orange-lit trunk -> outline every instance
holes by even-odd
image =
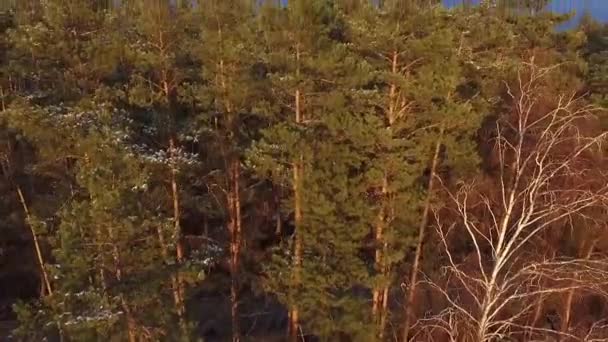
[[[180,222],[181,218],[180,201],[179,191],[177,179],[177,168],[175,164],[175,144],[174,139],[172,136],[169,141],[170,156],[171,162],[171,192],[173,212],[173,219],[174,223],[173,230],[174,242],[176,246],[176,261],[179,268],[182,265],[184,257],[182,234]],[[171,284],[175,306],[175,310],[178,316],[180,326],[184,334],[186,334],[185,303],[184,299],[185,295],[184,284],[179,269],[171,278]],[[164,250],[165,260],[169,261],[170,257],[168,253],[166,245],[160,247]],[[159,232],[159,239],[163,238],[162,232]]]
[[[377,272],[383,276],[386,276],[387,269],[385,259],[388,247],[387,243],[384,239],[384,231],[386,223],[386,219],[388,208],[388,178],[386,174],[383,179],[381,194],[382,194],[382,202],[375,230],[375,239],[376,243],[375,250],[375,263]],[[386,283],[381,285],[376,285],[373,291],[372,314],[378,326],[379,337],[381,340],[384,333],[384,331],[386,302],[388,301],[388,287]]]
[[[129,342],[137,342],[137,327],[136,322],[131,309],[129,305],[121,293],[119,296],[122,307],[126,317],[127,329],[128,336]],[[108,235],[110,239],[112,247],[112,256],[114,263],[114,274],[117,281],[120,282],[123,278],[121,263],[120,251],[118,247],[115,243],[115,235],[114,230],[112,226],[108,226]]]
[[[242,237],[242,230],[240,176],[240,161],[238,157],[224,152],[228,176],[227,183],[227,202],[229,218],[230,248],[230,265],[231,283],[230,287],[231,291],[231,308],[232,342],[240,342],[239,307],[239,278],[240,252],[243,244]],[[224,60],[220,58],[219,63],[219,84],[225,95],[228,95],[229,90],[227,82],[226,67]],[[224,100],[227,126],[233,133],[235,129],[233,113],[234,111],[231,101],[226,97]],[[217,18],[219,42],[223,41],[222,29],[218,18]],[[220,51],[222,47],[220,44]]]
[[[292,162],[293,176],[294,216],[295,233],[294,231],[294,253],[293,278],[295,286],[299,286],[302,260],[302,251],[303,247],[302,236],[302,198],[303,164],[303,156],[300,154],[296,160]],[[290,341],[297,341],[300,333],[300,314],[297,306],[292,302],[289,314],[289,322],[288,333]],[[295,121],[297,125],[303,124],[301,99],[302,95],[300,89],[296,89],[294,93],[295,111]],[[300,46],[296,43],[296,73],[298,77],[300,73]]]
[[[17,191],[21,204],[23,208],[27,224],[29,226],[33,241],[38,263],[40,268],[41,278],[44,284],[46,291],[47,295],[52,295],[53,293],[49,277],[45,267],[45,265],[41,249],[37,235],[33,226],[33,222],[30,215],[28,207],[20,187],[17,187]]]
[[[124,311],[126,316],[127,330],[128,338],[129,342],[136,342],[138,341],[136,328],[136,323],[134,319],[130,308],[124,299],[125,298],[121,298],[121,305]]]
[[[176,145],[172,131],[169,140],[169,148],[171,168],[170,171],[171,195],[174,225],[173,229],[174,243],[176,247],[176,254],[175,259],[179,268],[183,262],[184,252],[182,238],[182,233],[180,223],[181,215],[179,189],[177,178],[177,168],[175,160]],[[179,324],[183,334],[187,335],[187,329],[185,317],[186,312],[185,307],[185,288],[183,280],[179,270],[177,270],[176,274],[171,277],[171,286],[173,294],[176,314],[178,315]],[[160,71],[160,81],[162,88],[162,94],[165,99],[167,107],[171,109],[171,93],[174,88],[170,83],[171,82],[169,68],[164,60],[163,65]],[[171,258],[168,253],[167,245],[164,240],[163,234],[159,227],[158,235],[161,247],[161,251],[166,262],[170,262]],[[158,36],[158,44],[160,55],[166,58],[166,48],[164,36],[162,29],[159,29]]]
[[[238,280],[239,276],[240,252],[242,244],[242,228],[240,190],[240,163],[237,159],[233,159],[229,166],[229,172],[230,190],[228,196],[229,216],[230,214],[229,227],[231,239],[230,242],[230,261],[231,283],[231,314],[233,334],[232,341],[237,342],[240,340],[240,336],[238,299],[239,284]]]
[[[431,200],[433,195],[435,178],[439,161],[441,142],[443,134],[443,127],[440,134],[440,137],[435,146],[434,153],[431,165],[430,176],[427,188],[427,193],[419,229],[416,250],[410,276],[409,287],[407,291],[405,303],[405,315],[402,338],[404,342],[408,341],[411,325],[414,318],[414,312],[413,314],[415,295],[417,285],[420,261],[422,258],[423,248],[426,228],[428,223],[428,218],[430,210]]]
[[[568,291],[563,309],[561,325],[561,331],[563,334],[567,334],[571,323],[572,306],[573,298],[574,300],[575,289],[573,288]],[[587,261],[593,253],[594,248],[597,241],[592,241],[583,256]],[[581,251],[582,253],[582,246]]]
[[[3,87],[0,86],[0,109],[3,111],[7,110],[6,109],[5,100],[5,96],[4,92]]]
[[[377,272],[384,278],[384,283],[376,285],[373,290],[372,307],[372,315],[377,325],[379,340],[383,339],[385,330],[389,289],[390,284],[386,283],[389,271],[389,266],[386,261],[388,250],[388,243],[385,237],[387,226],[389,222],[390,207],[389,178],[388,170],[386,170],[382,180],[382,201],[374,234],[375,238],[375,263]],[[387,128],[392,136],[392,127],[396,119],[397,107],[397,85],[393,83],[389,87],[388,109],[386,113]],[[394,75],[398,73],[398,51],[393,51],[391,59],[391,71]]]
[[[302,243],[301,232],[302,214],[301,191],[302,173],[301,160],[296,160],[293,165],[293,175],[294,207],[294,219],[296,230],[294,234],[294,259],[293,272],[294,282],[296,286],[299,286],[300,280],[300,270],[302,262]],[[297,341],[300,329],[299,312],[298,307],[294,304],[292,304],[290,315],[290,341]]]

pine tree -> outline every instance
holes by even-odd
[[[591,17],[587,16],[581,20],[581,27],[587,36],[587,43],[584,50],[585,58],[588,64],[588,78],[587,83],[592,96],[597,104],[605,108],[608,106],[608,100],[605,94],[608,83],[607,75],[608,65],[608,26],[597,23]]]
[[[381,7],[365,6],[350,16],[355,49],[373,67],[374,91],[369,101],[376,109],[382,124],[373,129],[389,132],[378,149],[374,150],[376,177],[370,179],[369,188],[380,198],[374,226],[376,278],[373,284],[372,313],[377,324],[379,338],[383,339],[390,312],[388,308],[391,284],[400,278],[398,266],[404,261],[411,263],[408,286],[404,300],[406,307],[402,336],[406,341],[413,321],[416,290],[431,207],[436,200],[434,196],[437,178],[448,172],[457,178],[475,170],[478,163],[475,138],[497,86],[483,77],[476,79],[480,65],[487,67],[492,57],[474,54],[478,46],[489,45],[496,37],[488,34],[488,22],[483,23],[486,37],[479,36],[470,20],[484,11],[461,10],[454,16],[442,9],[418,5],[410,2],[388,1]],[[491,72],[504,72],[510,65],[490,66]],[[413,255],[403,253],[411,246],[416,246]],[[499,31],[489,31],[499,35]]]
[[[16,313],[20,325],[14,336],[26,340],[194,340],[196,333],[225,340],[272,339],[257,333],[267,328],[271,334],[284,327],[280,321],[288,316],[288,340],[355,341],[462,338],[502,333],[492,311],[518,314],[504,334],[535,338],[545,313],[555,304],[563,324],[555,329],[574,336],[605,337],[599,323],[587,331],[580,322],[590,320],[577,305],[599,288],[607,273],[592,266],[605,249],[596,229],[606,218],[600,207],[563,222],[537,221],[553,231],[526,241],[525,253],[507,254],[495,252],[499,237],[486,232],[467,233],[466,222],[492,230],[496,221],[519,221],[512,213],[531,203],[517,200],[511,215],[502,210],[501,187],[517,167],[505,162],[505,151],[518,133],[513,120],[522,117],[518,96],[529,93],[530,115],[552,113],[559,117],[575,109],[572,125],[552,136],[525,129],[525,148],[557,136],[578,142],[603,130],[592,118],[587,103],[605,105],[605,28],[584,19],[580,30],[556,32],[554,27],[568,17],[543,12],[546,1],[484,1],[481,6],[460,6],[446,10],[438,0],[390,0],[190,1],[27,0],[3,2],[14,10],[0,15],[0,259],[2,319]],[[495,289],[504,279],[483,277],[489,267],[508,274],[523,264],[548,266],[552,257],[574,258],[578,269],[557,268],[565,288],[556,289],[555,277],[516,285],[521,297],[502,299],[511,289]],[[586,152],[556,184],[577,196],[605,185],[603,144]],[[485,203],[463,209],[451,194],[472,181]],[[556,194],[533,203],[551,209],[552,201],[571,202]],[[564,102],[561,93],[575,93],[578,98],[556,113],[551,111]],[[551,158],[562,159],[572,146],[564,143]],[[498,254],[504,260],[516,260],[507,270],[494,262]],[[5,279],[19,276],[30,279],[24,287]],[[530,76],[540,76],[527,89],[520,88]],[[20,290],[25,300],[8,309]],[[270,305],[274,314],[260,314],[259,307]],[[502,137],[503,150],[496,153],[496,136]]]
[[[187,81],[194,76],[196,66],[192,59],[191,43],[197,36],[197,31],[193,25],[193,10],[189,7],[176,8],[165,1],[141,2],[124,3],[122,18],[127,25],[121,33],[127,38],[126,45],[130,50],[126,52],[128,62],[133,71],[128,75],[129,81],[125,94],[125,99],[141,125],[139,148],[147,153],[167,155],[164,171],[155,175],[155,186],[165,187],[163,180],[168,179],[170,196],[166,203],[171,210],[172,231],[168,232],[158,228],[157,235],[160,252],[167,265],[177,264],[178,268],[186,265],[182,221],[182,188],[179,183],[180,179],[179,160],[184,157],[184,150],[179,145],[180,128],[183,121],[188,119],[181,103],[182,99],[181,95]],[[179,269],[171,278],[171,290],[173,294],[175,312],[178,318],[184,336],[188,335],[186,312],[186,291],[183,277]]]
[[[267,287],[279,295],[280,300],[289,306],[289,338],[294,341],[300,335],[314,334],[325,339],[337,338],[341,334],[348,336],[367,336],[365,326],[356,326],[355,321],[366,321],[365,312],[359,309],[364,298],[355,297],[355,288],[365,283],[366,267],[359,256],[359,249],[366,233],[364,195],[360,177],[354,175],[365,170],[364,156],[359,155],[358,144],[371,144],[364,123],[367,117],[353,108],[356,98],[352,92],[366,77],[347,49],[343,40],[344,29],[336,10],[326,1],[292,1],[285,7],[265,7],[262,16],[268,53],[266,61],[270,74],[274,99],[269,99],[267,109],[271,126],[264,131],[262,140],[249,152],[259,176],[269,175],[281,186],[292,189],[285,206],[293,220],[293,234],[278,250],[268,272]]]
[[[46,285],[45,292],[50,295],[47,302],[55,302],[56,297],[55,286],[47,273],[51,272],[45,264],[53,260],[41,246],[48,244],[57,247],[54,237],[60,229],[56,224],[44,224],[57,213],[63,201],[67,200],[72,192],[74,183],[73,155],[68,152],[77,144],[75,140],[69,138],[70,132],[59,134],[48,126],[52,117],[65,109],[65,102],[73,103],[83,101],[86,95],[91,95],[108,69],[103,59],[107,54],[101,53],[99,36],[90,33],[102,31],[104,17],[89,9],[87,1],[49,1],[34,7],[27,17],[18,12],[15,16],[17,26],[9,37],[11,48],[7,53],[11,61],[3,70],[8,86],[9,96],[3,96],[3,108],[9,108],[3,118],[11,128],[17,132],[22,145],[30,145],[35,151],[35,156],[28,166],[30,179],[28,188],[20,186],[23,179],[14,179],[14,191],[21,205],[26,226],[31,230],[38,261],[42,270],[41,283]],[[43,186],[34,191],[33,185],[44,181]],[[48,190],[54,192],[54,201],[49,201]],[[50,323],[61,325],[61,319],[53,319]],[[11,165],[15,160],[6,160]]]
[[[16,24],[14,13],[2,10],[0,14],[0,67],[0,184],[1,197],[0,229],[2,233],[0,239],[0,276],[2,280],[2,305],[0,309],[2,316],[1,320],[12,319],[11,306],[16,302],[15,294],[20,292],[35,297],[43,297],[51,292],[48,283],[48,275],[46,262],[47,255],[46,250],[42,248],[40,238],[33,229],[31,225],[27,225],[24,219],[25,214],[24,209],[30,209],[23,205],[23,193],[20,185],[32,180],[25,171],[34,156],[16,132],[7,127],[5,111],[9,108],[10,103],[13,98],[13,82],[8,71],[9,57],[11,47],[9,30],[14,29]],[[20,286],[14,287],[15,282],[24,282]],[[39,290],[35,288],[37,281],[40,285]]]
[[[392,227],[412,224],[415,216],[416,195],[412,192],[416,177],[423,172],[419,161],[412,163],[407,161],[422,152],[417,150],[418,142],[411,139],[406,139],[408,127],[416,127],[416,119],[411,116],[409,99],[404,92],[413,84],[408,67],[418,62],[417,55],[403,56],[411,49],[410,42],[416,38],[412,32],[417,18],[422,19],[422,15],[416,17],[413,12],[414,7],[404,2],[389,1],[378,7],[368,5],[363,7],[352,16],[351,23],[356,48],[362,56],[366,56],[372,68],[375,77],[374,92],[370,101],[378,110],[380,124],[374,129],[387,131],[378,150],[373,152],[377,157],[374,161],[376,169],[376,177],[370,179],[370,189],[379,200],[373,231],[374,243],[374,258],[376,278],[373,284],[372,315],[377,325],[377,336],[382,341],[387,320],[391,275],[395,262],[401,258],[395,251],[404,250],[407,246],[397,247],[400,232]],[[413,212],[396,209],[400,207],[411,207]],[[376,25],[375,22],[383,22],[385,25]]]
[[[256,129],[254,121],[250,120],[256,110],[257,102],[263,101],[266,83],[259,42],[262,38],[257,23],[254,3],[247,0],[229,2],[219,1],[208,1],[202,11],[202,37],[199,55],[203,66],[203,84],[197,92],[201,108],[202,130],[208,132],[208,146],[204,147],[210,162],[215,158],[219,159],[218,167],[221,171],[216,184],[221,189],[220,196],[225,198],[223,206],[226,210],[226,217],[230,249],[230,274],[231,280],[230,291],[233,341],[240,341],[240,327],[239,294],[244,274],[241,270],[243,255],[244,239],[250,234],[244,226],[243,209],[247,204],[243,200],[250,196],[244,195],[250,187],[242,165],[244,151],[254,135]]]
[[[86,1],[53,1],[42,6],[42,24],[29,29],[26,25],[15,35],[15,53],[23,53],[18,61],[23,63],[10,69],[18,76],[33,64],[35,70],[42,70],[28,87],[17,90],[27,94],[26,100],[33,103],[13,107],[10,125],[23,131],[38,150],[40,156],[54,163],[58,156],[70,165],[63,184],[70,187],[63,210],[55,214],[57,222],[54,257],[65,272],[58,275],[58,293],[46,303],[49,309],[41,311],[52,315],[45,320],[59,323],[63,332],[83,336],[122,336],[116,325],[114,311],[119,310],[127,317],[124,331],[129,340],[136,340],[145,332],[171,339],[187,337],[184,307],[185,275],[177,270],[169,253],[175,245],[176,259],[180,259],[179,205],[176,186],[176,169],[183,166],[188,157],[171,145],[169,157],[141,145],[149,130],[137,128],[136,106],[141,107],[142,93],[137,93],[139,82],[127,84],[128,80],[148,75],[125,73],[125,67],[147,72],[149,66],[145,50],[125,50],[129,38],[138,38],[138,31],[119,30],[127,17],[114,12],[93,12]],[[164,185],[157,180],[161,170],[170,171],[173,208],[171,230],[166,217],[156,215],[158,192]],[[20,39],[32,35],[44,47],[48,36],[57,36],[57,40],[82,52],[75,58],[65,55],[62,44],[53,44],[30,57]],[[172,317],[163,311],[165,279],[170,279],[181,333],[172,334],[165,330],[173,325]],[[162,71],[160,78],[150,77],[162,87],[149,94],[157,104],[169,105],[167,90],[170,82]],[[145,196],[133,196],[142,181],[135,176],[149,179],[150,187]],[[91,31],[80,32],[82,19],[100,26]],[[114,49],[96,55],[107,38]],[[157,241],[146,239],[141,244],[141,233],[159,237]],[[53,77],[59,74],[62,87],[53,86]],[[117,110],[126,103],[134,103],[128,107],[129,112]],[[140,159],[125,156],[122,151],[129,150]],[[170,231],[176,240],[167,242],[165,235]],[[63,312],[73,312],[74,316],[52,316]],[[95,312],[100,303],[109,311]],[[138,172],[145,164],[152,172]],[[146,33],[149,27],[133,25]],[[69,297],[76,292],[82,294],[82,298]],[[119,135],[127,128],[132,130],[124,136]],[[87,77],[75,76],[87,70]],[[78,258],[79,254],[93,256],[89,258]],[[66,131],[62,134],[57,134],[59,127]],[[131,8],[124,8],[125,13],[131,14]],[[36,69],[43,62],[49,66]],[[126,85],[128,98],[122,88]],[[138,278],[147,280],[138,284]],[[61,300],[62,295],[72,299]],[[103,246],[92,249],[87,246]],[[181,268],[184,260],[178,260]]]
[[[275,88],[280,91],[278,113],[283,114],[276,118],[277,128],[266,133],[268,140],[286,147],[290,165],[291,179],[290,183],[292,187],[294,228],[292,251],[293,264],[290,276],[295,287],[301,282],[301,267],[303,256],[303,200],[304,150],[298,132],[303,130],[301,126],[306,119],[302,103],[306,98],[306,94],[313,91],[314,85],[303,71],[304,65],[314,67],[312,61],[318,51],[326,41],[318,42],[317,38],[324,38],[324,28],[320,18],[324,9],[321,1],[306,2],[302,1],[290,1],[286,6],[269,4],[264,9],[263,15],[266,44],[268,45],[270,70],[275,72],[271,79],[276,84]],[[294,341],[301,332],[300,321],[300,310],[295,303],[293,292],[288,294],[289,316],[288,336]]]

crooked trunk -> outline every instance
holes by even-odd
[[[414,303],[417,286],[420,263],[422,256],[426,230],[434,188],[434,184],[438,166],[441,146],[441,142],[444,132],[442,127],[439,139],[436,144],[434,149],[433,158],[431,163],[430,176],[427,187],[427,192],[422,215],[418,233],[417,243],[409,281],[409,285],[405,300],[405,314],[402,338],[403,342],[407,342],[410,334],[411,325],[414,319]]]
[[[53,293],[49,277],[45,267],[45,265],[41,249],[37,235],[35,231],[28,207],[20,187],[17,187],[17,191],[21,205],[22,205],[27,223],[30,229],[39,266],[40,267],[41,277],[44,283],[45,288],[48,295],[52,295]]]

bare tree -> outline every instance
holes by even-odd
[[[447,262],[445,269],[450,280],[450,287],[434,286],[448,301],[448,309],[432,319],[418,322],[425,330],[440,328],[451,332],[453,340],[490,341],[534,330],[550,335],[568,335],[565,331],[530,326],[525,317],[533,312],[539,297],[558,293],[563,294],[582,288],[602,294],[608,268],[606,263],[587,255],[580,259],[555,258],[549,260],[535,257],[535,242],[541,233],[589,210],[607,204],[607,182],[597,183],[597,168],[589,167],[589,155],[601,154],[601,144],[607,134],[584,135],[579,128],[580,121],[592,119],[594,109],[584,105],[581,98],[560,96],[550,110],[542,110],[543,83],[558,67],[540,68],[532,62],[525,65],[518,73],[516,87],[507,86],[507,93],[514,109],[512,115],[500,118],[496,123],[495,144],[497,159],[497,181],[489,186],[478,181],[459,185],[456,190],[446,190],[458,219],[448,226],[436,211],[438,238],[445,251]],[[455,232],[461,232],[473,251],[463,260],[458,258],[450,239]],[[454,319],[459,320],[459,332],[453,331]]]

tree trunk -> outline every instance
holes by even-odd
[[[300,280],[300,269],[302,261],[302,234],[301,230],[302,222],[302,201],[301,194],[302,188],[301,184],[303,176],[303,157],[301,153],[293,163],[293,181],[294,203],[294,223],[295,227],[294,236],[294,250],[293,273],[293,278],[295,286],[299,286]],[[289,320],[288,335],[290,341],[297,341],[300,330],[299,311],[297,306],[292,302],[289,314]],[[295,121],[298,125],[302,123],[301,92],[299,88],[294,91],[295,111]],[[299,78],[300,72],[300,46],[296,43],[296,73]]]
[[[44,284],[46,291],[47,295],[52,295],[53,293],[49,277],[45,267],[45,265],[42,253],[37,235],[35,231],[28,207],[20,187],[18,185],[17,190],[18,196],[24,211],[25,217],[31,233],[33,240],[35,251],[40,269],[41,274],[41,278]]]
[[[546,295],[540,294],[537,300],[535,305],[534,314],[531,321],[528,325],[531,327],[535,327],[537,326],[543,312]],[[534,330],[530,329],[526,333],[525,337],[529,340],[533,339]],[[557,251],[553,251],[550,256],[551,259],[555,258],[556,252]],[[540,286],[544,288],[544,281],[541,280]],[[544,254],[543,257],[547,257]]]
[[[384,241],[384,230],[386,223],[386,217],[388,209],[388,177],[385,173],[382,183],[382,203],[378,217],[375,234],[376,245],[375,250],[375,263],[377,272],[382,276],[386,276],[387,271],[386,264],[384,259],[387,252],[388,246],[386,241]],[[385,317],[385,311],[388,293],[388,288],[387,284],[377,284],[373,291],[373,301],[372,314],[378,326],[378,332],[380,340],[382,339],[384,331]]]
[[[174,242],[176,246],[176,262],[179,268],[183,262],[184,254],[180,221],[181,212],[180,210],[179,189],[177,181],[177,168],[175,164],[175,141],[172,132],[169,141],[169,148],[171,168],[170,173],[171,191],[174,225]],[[184,288],[184,284],[179,269],[173,277],[172,275],[171,285],[174,298],[175,310],[178,316],[180,327],[183,333],[187,335],[187,328],[185,319]],[[165,98],[168,109],[171,109],[172,100],[171,95],[173,87],[170,84],[168,66],[163,61],[163,66],[160,71],[161,72],[160,83],[162,87],[162,96]],[[159,28],[158,35],[158,46],[160,54],[166,58],[166,47],[164,37],[163,30]],[[167,246],[164,242],[163,234],[159,227],[158,235],[164,259],[168,263],[171,261],[168,252]],[[175,130],[171,126],[171,131]]]
[[[242,226],[241,211],[240,188],[240,162],[237,156],[229,156],[224,152],[228,174],[227,189],[228,187],[227,200],[229,215],[230,252],[231,296],[231,313],[232,335],[232,342],[240,342],[239,311],[238,299],[239,283],[238,279],[239,275],[240,253],[242,245]],[[228,94],[228,88],[226,80],[225,64],[223,59],[219,59],[219,85],[226,95]],[[227,97],[224,101],[227,125],[228,129],[234,130],[233,106]],[[222,41],[222,30],[218,20],[218,33],[220,41]]]
[[[128,338],[129,342],[138,342],[136,328],[136,324],[133,318],[132,312],[131,312],[130,308],[122,296],[121,297],[121,305],[125,313],[126,317],[127,328]]]
[[[384,236],[387,228],[389,207],[389,179],[388,170],[385,171],[382,181],[382,202],[375,231],[375,261],[377,272],[383,277],[385,282],[389,272],[389,266],[386,262],[386,255],[388,252],[388,244]],[[375,285],[373,292],[372,315],[377,325],[379,340],[383,339],[386,321],[388,298],[388,292],[389,284],[384,283]],[[392,138],[392,127],[396,119],[397,107],[397,84],[391,83],[388,96],[388,108],[386,113],[387,127]],[[391,73],[396,74],[399,72],[398,67],[398,51],[393,51],[391,59]]]
[[[238,280],[239,274],[240,252],[242,241],[240,202],[240,162],[235,158],[230,164],[229,169],[230,191],[228,197],[228,201],[230,216],[230,220],[229,227],[231,236],[230,249],[231,255],[230,262],[231,284],[231,320],[233,330],[232,341],[236,342],[240,341],[240,337],[238,299],[239,284]]]
[[[381,342],[384,338],[384,334],[385,332],[388,313],[388,304],[389,288],[389,284],[386,284],[383,289],[382,294],[382,305],[380,309],[381,315],[379,325],[379,330],[380,328],[379,335],[380,340]],[[388,274],[388,270],[384,273]]]
[[[174,162],[175,158],[174,151],[175,153],[175,145],[174,140],[172,137],[170,140],[170,153],[172,162],[171,173],[171,180],[172,202],[173,206],[174,228],[174,233],[176,245],[176,256],[178,262],[182,262],[184,257],[181,228],[180,223],[181,215],[179,194],[177,180],[177,169]]]
[[[6,110],[5,99],[5,95],[3,89],[4,88],[0,86],[0,108],[3,112],[4,111]]]
[[[436,176],[443,133],[443,127],[440,133],[440,137],[435,146],[434,153],[431,165],[430,176],[427,189],[427,193],[419,229],[417,244],[413,263],[410,276],[410,282],[405,301],[406,307],[402,338],[403,342],[407,342],[409,335],[412,322],[414,318],[413,310],[418,278],[419,268],[420,261],[422,257],[425,235],[425,231],[428,223],[428,219],[434,188],[434,180]]]
[[[562,315],[561,324],[561,329],[560,329],[563,334],[567,334],[571,321],[571,316],[572,304],[575,292],[575,288],[571,288],[568,292],[564,306]],[[597,240],[591,242],[584,255],[585,260],[589,259],[593,253],[594,248],[597,242]]]
[[[282,233],[282,226],[281,207],[281,203],[280,199],[281,197],[280,192],[280,188],[278,187],[273,190],[274,198],[274,213],[276,217],[275,226],[275,233],[276,237],[280,238]]]
[[[187,327],[185,317],[184,286],[179,269],[179,268],[183,262],[184,255],[182,237],[181,226],[180,224],[181,216],[179,190],[177,180],[177,168],[175,164],[175,144],[174,139],[172,136],[169,141],[171,165],[171,188],[173,212],[174,228],[173,232],[176,248],[176,262],[178,268],[175,275],[172,278],[172,289],[174,297],[175,309],[178,316],[179,323],[183,333],[187,336]],[[170,261],[166,245],[163,247],[166,261]],[[162,238],[162,230],[159,233],[159,238]]]
[[[47,296],[53,295],[52,287],[50,281],[48,274],[46,270],[44,261],[41,249],[37,235],[33,226],[33,221],[32,221],[28,206],[20,187],[17,185],[17,191],[21,204],[23,208],[26,220],[31,232],[33,240],[38,263],[40,268],[42,284],[41,288],[46,291]],[[56,322],[60,340],[60,341],[64,341],[64,333],[60,322],[58,321]],[[41,296],[44,296],[44,291],[41,291]]]
[[[183,294],[178,273],[171,276],[171,289],[175,307],[175,311],[178,316],[180,327],[185,333],[186,326],[184,318],[185,308],[184,310]],[[174,215],[174,232],[179,233],[179,203],[177,183],[175,178],[176,174],[172,164],[171,179],[171,186]],[[157,226],[157,235],[162,258],[167,266],[172,266],[174,262],[169,254],[169,249],[161,226]],[[179,264],[183,255],[183,250],[178,236],[176,234],[177,244],[177,263]],[[173,141],[171,138],[170,145],[170,155],[173,160]]]
[[[299,286],[300,280],[300,269],[302,261],[302,239],[301,234],[302,214],[301,191],[302,172],[300,159],[293,163],[293,180],[294,202],[294,220],[295,224],[294,241],[294,253],[293,276],[295,286]],[[289,328],[290,336],[290,341],[297,341],[300,328],[298,305],[292,304],[290,312],[290,324]]]
[[[130,342],[137,342],[137,328],[136,323],[129,305],[122,294],[119,294],[120,301],[126,317],[127,329],[128,337]],[[115,235],[112,226],[108,226],[108,235],[110,239],[112,247],[112,257],[114,261],[114,271],[116,279],[119,283],[123,277],[121,266],[121,260],[120,251],[118,247],[115,243]]]

